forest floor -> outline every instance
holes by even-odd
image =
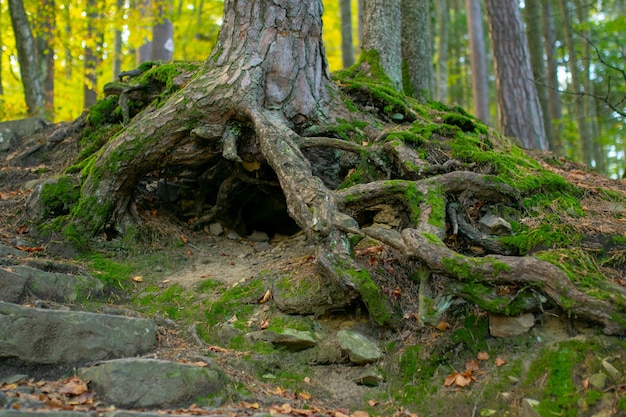
[[[119,239],[108,241],[104,235],[94,238],[91,253],[106,254],[121,263],[126,263],[134,269],[128,279],[135,280],[125,288],[126,294],[119,293],[103,302],[121,309],[135,310],[137,306],[128,300],[142,293],[144,286],[166,288],[176,285],[191,290],[208,279],[219,281],[229,287],[253,278],[265,270],[289,270],[310,262],[314,255],[313,248],[301,233],[293,236],[274,236],[267,250],[257,251],[254,243],[244,238],[230,239],[223,236],[213,236],[205,231],[192,231],[165,213],[146,219],[150,230],[155,230],[155,239],[132,249]],[[23,263],[33,258],[52,260],[56,263],[68,263],[94,273],[90,258],[58,239],[42,238],[36,233],[37,225],[30,222],[27,201],[35,185],[62,172],[77,151],[77,143],[71,137],[60,143],[49,145],[43,133],[25,141],[0,160],[0,243],[24,249]],[[581,203],[587,215],[582,218],[565,218],[585,236],[584,244],[592,246],[596,232],[626,237],[626,207],[602,199],[598,191],[604,188],[626,196],[626,180],[612,180],[584,169],[578,165],[560,159],[559,167],[545,163],[546,167],[586,191]],[[311,385],[307,405],[315,407],[325,414],[338,416],[354,414],[354,405],[361,403],[369,388],[355,385],[348,379],[342,366],[317,367],[307,383]],[[261,381],[233,366],[238,352],[227,350],[212,358],[234,379],[247,386],[256,398],[227,405],[214,411],[231,415],[250,415],[263,411],[275,413],[282,411],[273,404],[290,403],[296,410],[303,401],[271,382]],[[161,341],[155,357],[194,363],[202,352],[212,348],[200,340],[194,331],[176,325],[160,327]],[[547,319],[541,334],[547,338],[567,340],[574,334],[560,326],[550,327]],[[322,390],[316,392],[316,386],[335,393],[332,397],[323,397]],[[398,406],[395,415],[416,415]],[[171,412],[198,414],[198,410],[167,410]],[[547,155],[534,155],[540,160],[550,161],[554,157]],[[530,353],[513,349],[508,353],[523,356]],[[613,276],[615,280],[626,285],[624,276]],[[475,395],[483,395],[478,384]],[[296,414],[283,408],[283,414]],[[340,327],[341,323],[329,324]]]

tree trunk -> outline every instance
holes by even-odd
[[[559,0],[562,17],[565,36],[565,40],[568,56],[568,64],[570,72],[572,92],[576,95],[583,92],[580,80],[580,73],[578,65],[578,55],[576,50],[570,16],[570,11],[567,0]],[[590,166],[592,158],[591,132],[585,116],[585,100],[581,97],[574,97],[575,115],[578,128],[578,136],[579,140],[578,147],[581,151],[580,157],[584,163]]]
[[[450,20],[448,0],[442,0],[437,2],[436,1],[438,24],[437,69],[437,78],[436,85],[437,95],[436,99],[444,104],[448,101],[448,93],[447,89],[448,79],[448,54],[449,24]]]
[[[169,6],[162,0],[153,0],[156,6],[156,10],[154,18],[155,20],[152,27],[152,36],[150,60],[153,61],[170,61],[173,57],[174,48],[173,33],[173,25],[170,19],[165,16],[170,14],[169,10],[164,9]]]
[[[116,81],[122,69],[122,31],[116,28],[114,35],[114,41],[113,74],[113,81]],[[124,2],[126,0],[117,0],[116,5],[116,15],[120,17],[123,12]]]
[[[547,67],[546,81],[549,95],[549,113],[551,121],[553,125],[554,147],[554,151],[558,154],[563,154],[563,146],[562,137],[563,127],[561,122],[562,116],[562,112],[561,99],[559,91],[558,72],[558,67],[556,57],[556,36],[555,19],[551,1],[543,1],[543,13],[544,45]]]
[[[342,61],[343,67],[346,68],[355,64],[353,39],[352,12],[351,0],[339,0],[340,4],[341,26],[341,39]]]
[[[83,91],[84,103],[84,107],[88,108],[97,102],[97,70],[99,62],[97,52],[99,39],[102,35],[96,27],[96,21],[98,17],[96,0],[88,0],[86,4],[87,26],[87,37],[85,41],[84,58],[84,86]]]
[[[489,100],[489,91],[486,65],[487,61],[485,49],[485,39],[484,35],[482,14],[479,0],[466,0],[466,8],[471,54],[472,81],[474,104],[474,110],[476,117],[488,124],[490,123]]]
[[[401,0],[401,31],[402,59],[405,69],[403,77],[404,92],[424,102],[431,98],[431,81],[433,77],[431,40],[429,0]]]
[[[548,149],[555,150],[554,139],[554,135],[552,125],[552,119],[550,113],[546,72],[544,57],[544,45],[542,37],[543,32],[542,21],[542,8],[540,0],[526,0],[525,6],[526,30],[528,40],[531,66],[541,107],[546,138],[548,145]]]
[[[363,34],[362,53],[367,53],[374,50],[378,54],[381,68],[390,80],[392,86],[398,91],[402,91],[402,57],[401,34],[401,21],[400,0],[364,0],[363,13]]]
[[[38,4],[38,11],[36,24],[38,36],[36,40],[38,70],[40,78],[40,82],[43,87],[44,97],[44,108],[48,119],[52,121],[54,118],[54,87],[55,77],[54,56],[55,54],[54,43],[56,27],[56,5],[54,0],[44,0]]]
[[[27,17],[21,0],[9,0],[9,10],[13,29],[15,36],[21,75],[25,98],[29,115],[34,116],[44,116],[44,99],[43,90],[37,70],[35,43]]]
[[[498,99],[498,105],[499,127],[504,134],[518,138],[526,148],[534,149],[547,150],[548,146],[543,125],[543,117],[533,77],[528,49],[528,45],[524,32],[517,0],[486,0],[485,3],[494,58],[494,69],[496,76],[496,87]]]

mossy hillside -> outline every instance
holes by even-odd
[[[55,181],[49,181],[43,184],[41,188],[40,200],[44,217],[55,217],[69,213],[80,197],[80,190],[76,180],[69,176],[58,177]]]

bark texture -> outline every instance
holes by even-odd
[[[44,98],[42,86],[38,75],[36,61],[36,51],[35,44],[30,25],[21,0],[9,0],[9,10],[13,29],[15,36],[21,75],[28,112],[30,116],[43,115],[44,111]]]
[[[487,61],[485,49],[485,39],[483,25],[482,13],[479,0],[465,0],[466,8],[467,20],[470,42],[471,55],[472,79],[474,106],[474,110],[476,117],[488,124],[490,123],[489,100],[489,92],[487,74]]]
[[[430,9],[428,0],[401,0],[402,30],[402,56],[403,64],[407,70],[404,73],[407,79],[403,79],[404,90],[408,92],[413,96],[424,102],[430,98],[432,94],[431,81],[433,77],[430,19]]]
[[[534,149],[547,150],[548,146],[543,125],[543,117],[533,77],[528,49],[528,44],[523,28],[520,11],[516,0],[486,0],[485,4],[494,58],[494,68],[496,76],[496,86],[498,101],[498,123],[501,131],[505,134],[519,139],[526,148]]]
[[[340,0],[341,28],[341,37],[342,63],[344,68],[350,67],[355,63],[354,50],[352,16],[352,8],[350,0]]]
[[[364,0],[363,9],[363,28],[362,51],[370,51],[372,50],[380,52],[380,64],[382,68],[391,81],[394,88],[398,91],[402,91],[402,54],[401,31],[401,13],[400,0]]]

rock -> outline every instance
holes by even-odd
[[[26,286],[31,293],[36,296],[43,299],[59,302],[67,302],[72,303],[79,299],[85,299],[91,297],[97,297],[102,295],[104,290],[104,284],[96,278],[87,276],[77,276],[53,272],[49,272],[26,266],[14,266],[15,273],[27,278]]]
[[[259,242],[254,245],[253,250],[256,252],[265,252],[269,250],[270,248],[270,244],[267,242]]]
[[[239,234],[232,230],[228,232],[226,236],[229,240],[238,240],[241,238]]]
[[[490,213],[488,213],[482,217],[479,221],[479,226],[480,230],[487,234],[501,236],[507,236],[513,234],[513,230],[511,224],[505,220]]]
[[[0,410],[0,417],[93,417],[93,414],[86,412],[62,411],[38,411],[30,410],[32,411],[20,410],[10,410]]]
[[[20,250],[16,249],[12,247],[0,244],[0,257],[15,256],[20,257],[24,255],[24,252]]]
[[[536,408],[539,404],[539,401],[532,399],[524,398],[521,403],[520,407],[519,416],[522,417],[540,417],[540,415]]]
[[[270,238],[266,232],[254,230],[247,238],[249,240],[253,242],[269,242]]]
[[[597,374],[592,374],[589,378],[589,384],[594,388],[600,390],[604,389],[606,387],[607,379],[607,375],[603,373],[595,373]]]
[[[220,236],[224,231],[224,230],[221,224],[219,223],[213,223],[209,225],[209,232],[214,236]]]
[[[29,118],[0,122],[0,131],[3,132],[10,131],[19,137],[26,138],[31,136],[43,129],[47,125],[46,121],[38,117]]]
[[[15,136],[11,130],[7,129],[0,129],[0,153],[7,152],[11,149],[11,143],[15,140]]]
[[[144,359],[128,358],[102,362],[93,367],[80,369],[79,376],[85,380],[90,380],[89,388],[94,390],[101,399],[120,408],[154,408],[187,407],[195,402],[197,398],[217,393],[223,389],[224,383],[220,375],[216,370],[198,366],[152,359]]]
[[[150,350],[156,345],[156,324],[151,320],[82,312],[34,309],[8,303],[0,302],[0,359],[14,358],[27,363],[42,364],[58,364],[100,360],[105,358],[134,356]]]
[[[353,378],[354,382],[359,385],[363,385],[371,387],[375,387],[380,385],[384,382],[384,378],[377,368],[371,367],[367,367]]]
[[[18,303],[21,299],[25,289],[27,279],[20,275],[6,270],[0,267],[0,301],[12,303]]]
[[[358,365],[362,365],[379,361],[381,354],[379,347],[362,334],[348,330],[342,330],[337,333],[337,340],[341,348],[346,351],[351,362]]]
[[[230,323],[221,323],[214,328],[217,330],[218,340],[221,342],[222,346],[228,346],[232,338],[239,336],[243,334],[243,331],[236,328]]]
[[[327,365],[343,363],[347,361],[347,355],[341,348],[335,338],[326,338],[319,343],[315,353],[312,357],[310,362],[314,365]]]
[[[291,350],[296,350],[294,351],[303,350],[315,346],[317,342],[312,332],[295,330],[296,329],[285,328],[273,338],[272,342],[277,345],[283,346]]]
[[[605,359],[601,362],[603,368],[608,372],[611,378],[615,380],[619,380],[621,377],[621,372],[617,369]]]
[[[495,337],[502,337],[502,338],[514,336],[526,333],[533,327],[535,320],[533,313],[527,313],[519,316],[511,317],[492,314],[489,315],[489,322],[490,334]]]

